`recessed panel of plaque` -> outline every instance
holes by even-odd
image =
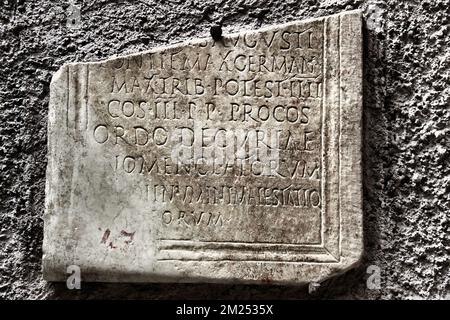
[[[51,85],[48,132],[48,157],[43,268],[45,280],[66,281],[68,268],[78,268],[82,281],[131,282],[208,282],[296,284],[321,281],[357,265],[363,251],[362,235],[361,144],[362,97],[362,27],[360,11],[349,11],[342,14],[272,26],[258,30],[225,35],[221,39],[203,38],[98,62],[65,64],[54,76]]]

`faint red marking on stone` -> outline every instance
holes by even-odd
[[[101,243],[106,243],[106,242],[110,235],[110,230],[108,229],[106,229],[104,233],[102,238]]]
[[[131,243],[133,240],[135,233],[136,232],[128,232],[124,230],[121,230],[120,235],[124,237],[128,237],[130,239],[125,241],[123,241],[127,244]]]
[[[110,241],[108,246],[112,249],[114,249],[118,247],[114,246],[112,242],[111,243]]]

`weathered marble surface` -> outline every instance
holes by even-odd
[[[52,281],[66,280],[67,265],[79,265],[83,281],[194,282],[230,282],[295,284],[318,281],[354,266],[362,255],[361,150],[362,77],[361,15],[359,11],[350,11],[339,15],[275,26],[255,31],[225,36],[223,40],[201,39],[102,62],[64,65],[54,76],[51,86],[48,137],[49,144],[43,266],[45,279]]]

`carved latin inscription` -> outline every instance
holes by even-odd
[[[88,281],[173,281],[221,281],[262,282],[270,271],[270,279],[276,283],[307,282],[343,270],[356,262],[361,252],[360,120],[361,116],[361,29],[360,12],[355,12],[225,36],[222,40],[202,39],[96,63],[70,64],[61,68],[52,81],[49,121],[49,156],[44,251],[44,274],[48,280],[62,280],[63,264],[76,264],[86,271]],[[252,272],[239,270],[244,265]]]

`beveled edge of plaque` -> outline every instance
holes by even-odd
[[[189,282],[279,284],[289,285],[323,281],[332,276],[343,273],[359,264],[363,253],[362,166],[362,33],[362,10],[353,10],[329,16],[302,20],[226,35],[232,37],[244,33],[251,33],[283,28],[291,25],[302,24],[323,19],[325,25],[337,19],[339,34],[339,142],[339,171],[338,175],[339,185],[339,237],[337,254],[325,249],[333,259],[321,262],[295,261],[240,260],[194,261],[169,260],[158,262],[170,264],[164,274],[135,273],[124,271],[105,270],[95,267],[83,268],[83,281],[134,282]],[[65,268],[67,261],[53,260],[45,254],[51,252],[48,241],[47,231],[44,232],[43,253],[43,271],[45,279],[51,281],[65,281]],[[48,125],[49,141],[49,155],[51,154],[50,141],[55,142],[57,135],[55,113],[61,99],[60,94],[56,95],[53,89],[49,105],[49,121]],[[46,200],[44,221],[47,225],[50,218],[50,181],[57,178],[51,172],[56,169],[59,161],[49,157],[46,184]],[[194,45],[212,39],[200,38],[126,55],[130,57],[177,48],[181,46]],[[121,58],[121,56],[113,56],[103,61],[64,64],[53,76],[51,86],[56,86],[63,76],[64,71],[71,66],[101,64]],[[179,270],[185,270],[185,276],[180,275]]]

